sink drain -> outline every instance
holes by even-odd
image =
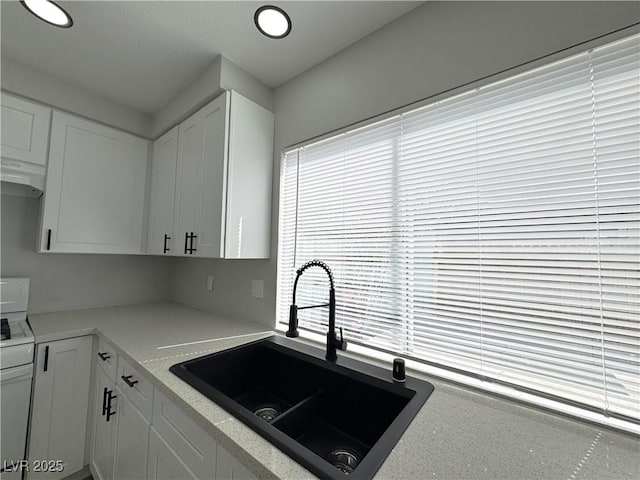
[[[351,474],[358,465],[360,461],[357,455],[345,449],[336,449],[330,453],[327,457],[327,461],[346,474]]]
[[[281,414],[276,408],[272,407],[264,407],[255,411],[254,414],[267,422],[271,422]]]

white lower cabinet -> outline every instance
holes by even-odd
[[[150,432],[150,437],[147,470],[148,474],[147,478],[150,480],[183,480],[192,479],[197,480],[200,478],[194,474],[180,457],[162,438],[152,426]]]
[[[152,436],[148,468],[150,480],[163,479],[185,479],[189,478],[224,480],[256,480],[255,476],[235,458],[224,449],[193,420],[161,393],[155,390],[154,399]],[[154,444],[153,435],[158,437]]]
[[[156,389],[154,393],[153,420],[153,427],[171,449],[189,468],[196,478],[211,479],[215,478],[217,442],[210,436],[192,419]]]
[[[211,476],[198,476],[191,470],[185,461],[160,435],[155,429],[151,427],[148,463],[148,480],[207,480],[211,479],[222,480],[258,480],[251,472],[219,445],[216,448],[216,463],[215,472],[211,472]]]
[[[118,391],[117,412],[117,433],[116,438],[114,479],[120,479],[143,480],[147,478],[147,461],[149,434],[150,422],[137,410],[125,395]]]
[[[116,420],[110,416],[107,420],[106,413],[109,393],[114,391],[114,383],[102,369],[96,365],[95,372],[95,398],[94,427],[91,454],[90,466],[93,476],[96,480],[105,480],[114,478],[114,454],[116,438]]]
[[[30,480],[40,478],[51,480],[62,478],[82,469],[84,465],[84,459],[91,366],[92,336],[85,336],[39,344],[37,349],[29,441],[28,457],[32,465],[37,461],[48,460],[61,461],[63,465],[60,471],[39,472],[29,471],[26,477]]]
[[[95,394],[93,418],[94,425],[90,456],[90,470],[95,480],[137,480],[141,479],[160,480],[256,480],[255,476],[235,458],[225,450],[195,421],[149,382],[131,362],[119,355],[107,344],[100,340],[95,363]],[[118,374],[114,382],[113,371]]]
[[[117,387],[105,370],[102,364],[96,363],[96,387],[95,394],[94,431],[91,455],[91,464],[90,468],[94,477],[98,480],[144,480],[147,476],[147,460],[150,421],[141,411],[151,411],[152,397],[148,397],[149,404],[148,408],[141,404],[142,409],[138,410],[134,405],[130,397],[133,391],[127,391],[128,385],[121,388]],[[127,379],[135,386],[137,382],[131,378]],[[120,357],[119,362],[126,365],[124,360]],[[115,364],[116,358],[112,357]]]

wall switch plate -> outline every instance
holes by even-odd
[[[209,275],[207,279],[207,291],[213,291],[213,276],[211,275]]]
[[[262,299],[264,294],[264,281],[262,280],[252,280],[251,283],[251,295],[253,298],[257,298]]]

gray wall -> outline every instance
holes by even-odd
[[[272,256],[270,261],[193,261],[175,260],[172,278],[171,297],[176,301],[235,318],[273,324],[275,315],[279,173],[280,151],[287,146],[483,78],[609,33],[640,21],[640,10],[635,2],[426,2],[425,4],[278,88],[274,92],[275,131],[272,242]],[[250,282],[251,278],[265,280],[263,303],[250,298]],[[207,274],[214,274],[217,282],[213,293],[205,291]]]
[[[268,296],[274,295],[275,289],[268,286],[270,282],[275,281],[274,272],[270,260],[210,260],[174,258],[171,277],[172,285],[171,296],[174,301],[197,308],[212,312],[225,317],[254,322],[269,326],[273,325],[274,313],[268,312],[275,307],[275,301]],[[251,279],[263,279],[265,283],[264,299],[251,298]],[[207,275],[214,275],[214,288],[212,292],[206,291]]]
[[[219,55],[208,67],[197,75],[175,98],[169,99],[165,105],[152,115],[148,115],[95,94],[44,72],[2,57],[1,79],[0,83],[5,91],[121,129],[141,136],[145,138],[155,139],[224,91],[233,89],[272,111],[272,89],[264,85],[234,63]]]
[[[35,244],[39,206],[38,199],[1,195],[1,265],[0,276],[25,276],[31,278],[29,313],[36,313],[102,306],[167,300],[169,294],[171,259],[158,257],[111,255],[35,254]]]
[[[152,119],[151,138],[157,138],[195,111],[208,100],[213,98],[221,93],[220,80],[221,73],[222,57],[219,56],[190,82],[180,93],[166,103],[163,107],[153,114]]]
[[[119,104],[109,99],[99,96],[46,73],[7,59],[3,57],[2,62],[1,81],[2,89],[45,104],[83,116],[114,127],[128,131],[146,138],[150,138],[151,130],[151,117],[134,109]]]
[[[225,90],[235,90],[271,111],[272,107],[272,89],[266,86],[252,76],[247,72],[223,56],[219,56],[215,60],[194,78],[178,95],[167,102],[161,109],[154,113],[152,117],[151,138],[155,139],[186,118],[212,99],[221,94]]]

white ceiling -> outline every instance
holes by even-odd
[[[154,113],[181,90],[220,54],[237,64],[270,87],[278,86],[418,6],[421,2],[399,1],[281,1],[267,0],[263,2],[229,1],[57,1],[73,16],[74,24],[71,29],[56,28],[38,20],[16,1],[0,1],[2,57],[43,71],[145,113]],[[275,4],[284,8],[292,18],[293,26],[291,34],[285,39],[275,40],[262,36],[254,26],[253,15],[257,7],[264,4]]]

